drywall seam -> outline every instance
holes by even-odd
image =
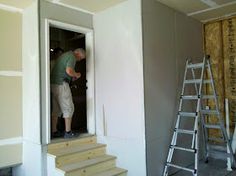
[[[214,7],[219,6],[217,3],[211,0],[199,0],[202,2],[206,4],[211,7]]]
[[[216,21],[214,22],[226,19],[232,17],[236,15],[236,12],[232,13],[218,17],[214,18],[210,18],[206,20],[201,20],[202,24],[203,23],[211,22]]]
[[[0,142],[0,146],[9,145],[19,144],[22,143],[23,139],[22,141],[22,137],[15,137],[15,138],[1,139]]]
[[[0,76],[8,76],[13,77],[17,76],[22,77],[22,72],[20,71],[0,71]]]
[[[191,13],[188,13],[187,16],[191,16],[206,12],[217,9],[224,7],[225,7],[236,4],[236,1],[227,3],[217,6],[206,9]]]
[[[4,4],[0,4],[0,9],[12,12],[17,13],[17,12],[22,13],[23,11],[23,9],[18,8],[11,6],[6,5]]]
[[[83,8],[76,7],[69,5],[66,4],[58,1],[52,3],[56,4],[69,8],[82,12],[94,15],[95,13],[92,12],[87,10],[81,9]]]

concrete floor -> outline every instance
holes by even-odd
[[[207,164],[201,161],[199,164],[199,171],[198,176],[236,176],[236,170],[230,172],[226,170],[226,161],[220,160],[210,160]],[[185,171],[180,171],[175,174],[171,175],[172,176],[194,176],[190,173]]]

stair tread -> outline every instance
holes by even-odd
[[[115,159],[117,158],[115,156],[107,155],[102,155],[104,156],[100,156],[92,159],[85,160],[77,163],[68,164],[61,167],[59,167],[59,169],[65,172],[75,171],[73,170],[75,170],[84,168],[90,166],[103,162]]]
[[[69,147],[61,149],[56,149],[48,152],[48,154],[50,154],[59,157],[57,156],[62,156],[68,154],[74,153],[81,152],[93,149],[102,147],[106,147],[106,145],[105,144],[93,143],[91,144],[86,144],[74,146]]]
[[[119,174],[126,173],[127,171],[127,170],[120,168],[116,167],[111,169],[92,175],[95,176],[115,176]]]
[[[97,139],[96,140],[96,136],[87,134],[82,134],[78,137],[80,138],[64,139],[65,138],[60,139],[62,138],[57,139],[53,139],[51,143],[49,144],[48,145],[48,150],[50,153],[51,149],[53,151],[59,149],[75,146],[80,145],[87,144],[96,143]]]

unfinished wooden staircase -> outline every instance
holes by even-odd
[[[98,144],[95,136],[91,136],[89,137],[84,137],[72,140],[68,140],[60,142],[56,142],[49,145],[48,144],[47,164],[47,168],[48,176],[127,176],[127,170],[116,167],[116,156],[106,155],[106,145],[102,144]]]

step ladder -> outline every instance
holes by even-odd
[[[205,161],[208,162],[208,158],[212,156],[217,153],[223,154],[224,158],[230,158],[233,167],[235,167],[235,160],[232,149],[231,145],[231,141],[229,140],[219,108],[211,67],[208,56],[203,58],[203,62],[194,64],[189,60],[186,61],[186,66],[185,68],[183,85],[179,102],[179,106],[178,110],[177,119],[174,130],[167,158],[167,161],[164,168],[163,176],[168,176],[171,167],[172,168],[183,170],[192,173],[193,176],[198,176],[199,147],[199,126],[202,125],[204,150]],[[176,162],[173,162],[173,155],[177,152],[185,152],[192,153],[194,160],[194,166],[190,168],[182,166]],[[192,141],[189,141],[190,145],[188,147],[179,145],[181,135],[187,136]],[[209,129],[216,129],[220,131],[222,138],[210,138],[209,133]],[[192,120],[192,128],[185,129],[182,124],[184,120]],[[213,109],[206,108],[205,102],[209,101],[209,100],[215,103],[215,108]],[[206,85],[210,87],[213,93],[207,96],[206,91],[203,91],[203,85]],[[213,116],[217,119],[218,123],[214,124],[209,123],[209,119],[208,118]],[[220,147],[224,146],[226,150],[216,150]],[[191,111],[188,109],[191,104]],[[209,79],[204,78],[208,75]],[[226,151],[228,146],[228,152]]]

